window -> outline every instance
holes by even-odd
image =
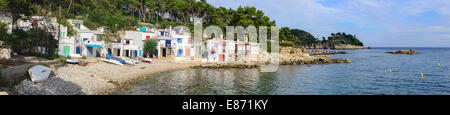
[[[97,36],[97,41],[102,41],[102,39],[103,35],[99,34]]]
[[[129,45],[127,44],[130,44],[130,40],[127,40],[126,39],[125,44]]]
[[[74,23],[75,27],[77,27],[79,30],[81,26],[81,23]]]

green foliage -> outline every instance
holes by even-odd
[[[279,31],[279,40],[281,41],[280,46],[283,46],[296,47],[301,45],[301,41],[297,40],[299,38],[293,35],[288,27],[282,27]]]
[[[8,28],[7,24],[0,22],[0,41],[4,42],[2,43],[0,43],[0,48],[10,48],[12,44],[9,42],[13,41],[11,40],[11,36],[12,35],[8,34]]]
[[[8,1],[9,0],[0,0],[0,11],[6,10],[7,9]]]
[[[12,29],[12,34],[5,34],[2,28],[0,26],[0,36],[7,36],[5,37],[1,37],[0,40],[4,42],[4,44],[2,44],[2,47],[7,47],[11,48],[13,52],[24,55],[32,55],[49,59],[53,59],[53,57],[55,57],[56,48],[57,48],[58,41],[54,39],[54,37],[50,34],[41,29],[30,29],[26,31],[25,31],[21,29]],[[38,53],[38,47],[43,47],[45,48],[45,52]],[[22,53],[23,50],[28,50],[27,54]]]
[[[57,58],[58,62],[59,60],[60,62],[63,66],[67,63],[67,59],[63,57],[61,57]]]
[[[81,60],[82,59],[87,59],[87,57],[86,56],[82,56]]]
[[[320,41],[311,34],[310,33],[303,30],[297,29],[292,29],[290,30],[293,35],[299,38],[295,40],[297,41],[301,41],[302,45],[308,45],[318,43],[316,42]]]
[[[338,32],[340,33],[331,33],[331,35],[326,42],[332,43],[335,44],[348,44],[352,45],[363,46],[363,43],[359,41],[356,37],[356,35],[353,35],[347,34],[343,32]]]
[[[323,37],[322,36],[322,41],[321,41],[316,38],[311,34],[310,33],[303,30],[297,29],[289,29],[288,27],[284,27],[279,30],[280,46],[299,47],[315,44],[319,42],[323,42],[328,44],[332,44],[336,45],[341,44],[348,44],[352,45],[363,46],[363,43],[359,41],[356,37],[356,36],[348,34],[342,32],[336,33],[331,33],[331,35],[332,36],[328,37],[328,40]]]
[[[58,23],[66,27],[67,27],[67,35],[70,36],[76,35],[76,31],[74,31],[74,29],[72,25],[68,22],[66,18],[59,18]]]
[[[0,87],[5,87],[10,88],[14,85],[13,84],[10,78],[8,78],[6,74],[1,71],[0,72]]]
[[[32,40],[29,33],[31,33],[26,31],[25,31],[21,29],[13,29],[12,32],[12,37],[7,43],[11,44],[11,47],[12,51],[17,53],[21,54],[22,50],[23,50],[31,48],[31,44]]]
[[[145,41],[144,45],[144,49],[143,49],[145,53],[153,54],[154,52],[155,50],[156,52],[157,42],[157,41],[153,39],[151,39],[146,41]]]
[[[294,54],[296,52],[294,50],[290,50],[290,54]]]

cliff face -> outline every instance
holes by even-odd
[[[305,48],[310,49],[364,49],[367,47],[354,45],[346,44],[338,44],[338,45],[327,43],[316,43],[318,44],[314,44],[306,46],[305,47]]]

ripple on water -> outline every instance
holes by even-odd
[[[414,49],[422,54],[415,55],[397,55],[387,54],[383,53],[397,48],[381,49],[376,49],[367,50],[345,50],[350,54],[340,55],[333,55],[332,58],[349,58],[353,62],[349,64],[298,65],[290,65],[280,66],[278,72],[266,73],[261,73],[256,69],[188,69],[175,71],[153,76],[146,80],[138,81],[130,90],[120,91],[120,94],[180,94],[205,95],[254,94],[271,95],[326,94],[373,94],[378,95],[407,94],[450,94],[450,74],[449,70],[450,60],[450,49]],[[424,73],[424,77],[420,78],[420,73]],[[384,57],[373,57],[375,55]],[[437,62],[441,65],[437,67]],[[390,68],[393,72],[388,72]]]

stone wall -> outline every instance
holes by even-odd
[[[11,59],[11,50],[6,48],[0,48],[0,59]]]

